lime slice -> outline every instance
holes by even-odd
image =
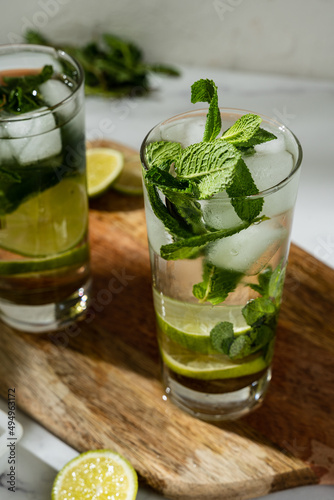
[[[256,373],[266,368],[267,364],[263,358],[259,356],[247,362],[237,364],[228,359],[223,359],[221,355],[201,356],[197,354],[176,354],[171,355],[162,349],[161,352],[162,358],[165,363],[170,369],[179,374],[188,377],[204,380],[223,379],[236,377],[240,377]]]
[[[101,147],[99,148],[93,148],[87,149],[86,155],[87,163],[87,175],[88,193],[89,197],[94,197],[100,195],[105,192],[121,173],[124,163],[123,154],[119,151],[114,149]]]
[[[185,329],[177,328],[168,323],[157,313],[157,324],[162,333],[166,335],[174,342],[192,351],[205,354],[215,353],[216,352],[211,345],[210,336],[210,332],[209,328],[206,332],[199,333],[200,331],[199,325],[195,323],[192,325],[188,323],[183,327]],[[234,326],[234,331],[235,335],[240,335],[246,333],[252,329],[247,325],[245,326]]]
[[[115,182],[113,183],[112,188],[121,193],[131,195],[140,195],[143,193],[142,180],[142,169],[140,160],[139,155],[135,155],[130,157],[125,158],[124,165],[122,172]]]
[[[55,186],[46,190],[23,203],[13,213],[5,215],[2,221],[3,226],[0,232],[0,247],[17,254],[30,257],[44,257],[64,252],[76,246],[83,238],[87,229],[87,215],[88,211],[86,190],[83,180],[79,182],[72,178],[65,178]]]
[[[52,491],[52,500],[108,500],[112,499],[123,500],[135,500],[138,488],[137,474],[131,464],[120,455],[110,450],[98,450],[86,452],[80,455],[68,463],[58,474],[55,480]]]
[[[81,247],[73,249],[58,256],[46,258],[21,260],[10,260],[12,261],[4,260],[0,261],[0,275],[14,275],[30,273],[38,273],[42,271],[49,271],[67,266],[76,265],[78,266],[89,259],[89,252],[88,245],[84,243]]]

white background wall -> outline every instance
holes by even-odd
[[[22,42],[22,35],[28,27],[39,30],[55,41],[82,44],[99,33],[110,32],[131,39],[139,44],[150,62],[182,63],[233,69],[276,73],[334,79],[334,0],[131,0],[0,0],[2,13],[0,19],[0,43]]]

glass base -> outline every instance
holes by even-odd
[[[193,416],[202,420],[214,422],[237,419],[256,409],[260,406],[267,391],[271,378],[271,367],[261,373],[261,377],[248,385],[233,391],[221,393],[206,393],[191,389],[185,386],[173,378],[172,374],[168,368],[163,363],[163,381],[166,393],[169,399],[180,408]]]
[[[89,300],[92,281],[90,278],[86,283],[67,298],[57,303],[52,303],[40,305],[29,305],[17,304],[0,298],[0,317],[2,321],[17,330],[37,334],[58,330],[84,317],[86,311],[89,305]]]

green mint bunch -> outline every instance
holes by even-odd
[[[41,72],[35,75],[30,75],[18,77],[3,77],[4,84],[0,85],[0,112],[3,111],[14,114],[22,114],[34,111],[45,105],[45,102],[42,95],[39,90],[39,86],[51,78],[54,72],[52,65],[45,65],[41,71]]]
[[[204,255],[208,244],[217,240],[231,236],[266,218],[259,216],[263,206],[263,198],[248,198],[259,193],[249,170],[243,159],[243,155],[253,153],[255,145],[275,139],[277,137],[260,127],[262,120],[258,115],[248,114],[242,116],[228,129],[221,133],[222,126],[216,85],[212,80],[202,79],[193,84],[191,90],[191,103],[204,102],[209,104],[204,133],[202,141],[184,148],[179,142],[159,141],[148,144],[145,151],[148,169],[145,173],[145,181],[149,199],[153,212],[163,222],[166,229],[173,237],[173,243],[161,246],[160,253],[161,257],[167,260],[189,259]],[[193,287],[193,294],[201,302],[210,301],[213,305],[223,301],[236,286],[242,275],[231,276],[227,270],[219,269],[204,260],[203,269],[203,281]],[[216,193],[226,192],[236,213],[241,220],[237,226],[226,229],[213,230],[205,225],[199,200],[211,199]],[[165,196],[165,204],[160,198],[159,191]]]

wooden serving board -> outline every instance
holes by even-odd
[[[268,396],[260,409],[240,421],[217,425],[202,422],[184,413],[163,398],[151,292],[151,280],[142,197],[128,197],[110,192],[91,204],[90,234],[94,283],[92,295],[93,301],[87,318],[75,327],[51,336],[42,336],[18,333],[2,324],[0,360],[1,393],[6,399],[8,387],[16,387],[17,406],[78,451],[99,448],[112,448],[126,456],[147,483],[170,499],[214,500],[251,499],[277,490],[313,483],[334,484],[334,272],[297,247],[292,245],[278,332],[278,338],[273,367],[273,378]],[[134,152],[124,148],[127,155]]]

